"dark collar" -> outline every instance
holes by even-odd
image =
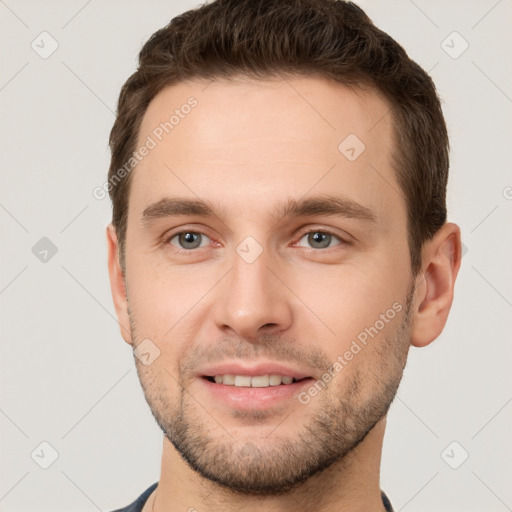
[[[382,491],[381,490],[381,495],[384,506],[386,510],[386,512],[394,512],[391,504],[388,498],[384,492]]]

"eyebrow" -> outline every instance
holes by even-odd
[[[304,198],[299,200],[291,199],[277,206],[273,211],[273,215],[280,218],[289,218],[307,216],[339,216],[373,223],[377,223],[377,216],[372,210],[346,197],[329,195],[323,195]],[[225,209],[208,201],[177,197],[166,197],[148,206],[143,212],[140,219],[142,226],[147,227],[158,220],[170,217],[192,215],[204,217],[212,217],[225,218]]]

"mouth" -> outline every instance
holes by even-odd
[[[228,386],[240,387],[265,388],[281,386],[286,386],[306,380],[312,380],[312,377],[307,377],[297,378],[286,375],[275,374],[251,375],[220,374],[212,376],[204,376],[202,377],[212,383],[221,384]]]
[[[260,363],[231,361],[201,369],[197,375],[209,402],[227,407],[229,411],[238,410],[266,410],[287,404],[293,405],[299,393],[312,384],[315,379],[306,369],[294,368],[277,362],[267,361],[258,361]]]

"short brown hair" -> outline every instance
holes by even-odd
[[[131,172],[120,180],[118,173],[135,151],[141,122],[149,103],[164,88],[183,80],[229,78],[239,75],[260,79],[283,75],[292,76],[315,76],[332,79],[349,87],[363,85],[376,89],[389,101],[394,130],[393,166],[408,210],[408,236],[412,274],[416,275],[421,267],[421,247],[446,221],[446,191],[449,163],[449,145],[446,125],[433,81],[421,67],[409,58],[403,48],[387,34],[376,27],[360,7],[351,2],[340,0],[216,0],[173,18],[168,25],[154,33],[140,51],[138,68],[123,85],[118,102],[117,115],[109,140],[112,156],[109,171],[109,192],[113,205],[113,224],[118,237],[121,266],[124,271],[127,216]]]

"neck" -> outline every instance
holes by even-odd
[[[314,510],[318,512],[336,512],[347,510],[354,512],[382,512],[384,508],[381,500],[379,475],[382,446],[386,418],[382,418],[359,445],[343,459],[333,464],[325,470],[315,475],[299,487],[278,496],[250,496],[238,494],[204,478],[188,466],[168,439],[164,436],[160,479],[157,487],[148,501],[149,511],[160,512],[170,512],[186,510],[208,512],[219,510],[230,512],[242,510],[249,512],[264,510],[270,512],[288,512],[300,510]]]

